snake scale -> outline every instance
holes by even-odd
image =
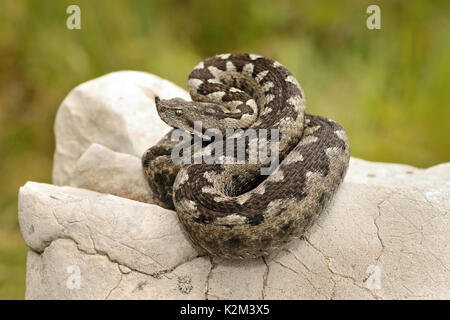
[[[264,176],[260,171],[262,163],[229,164],[225,163],[199,164],[174,164],[171,158],[171,152],[178,141],[172,141],[170,132],[156,145],[148,149],[142,156],[143,172],[150,186],[162,206],[176,210],[180,221],[192,242],[211,255],[229,258],[250,258],[266,255],[295,236],[300,236],[318,217],[341,183],[347,171],[350,155],[349,139],[343,127],[333,120],[305,113],[306,106],[303,92],[296,78],[280,63],[262,56],[250,54],[233,53],[217,55],[200,62],[191,72],[188,79],[188,89],[193,101],[186,101],[179,98],[165,100],[154,98],[158,113],[162,120],[174,128],[184,129],[194,135],[193,121],[201,121],[204,128],[216,128],[223,133],[228,128],[273,129],[277,129],[279,133],[277,141],[268,137],[269,142],[278,144],[280,163],[272,174]],[[246,155],[249,147],[246,143]]]

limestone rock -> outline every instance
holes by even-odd
[[[450,229],[450,216],[447,209],[448,202],[430,201],[415,184],[389,186],[356,183],[346,180],[326,211],[304,237],[295,239],[280,250],[265,258],[240,261],[202,257],[191,245],[181,229],[174,212],[152,205],[76,188],[54,186],[29,182],[20,190],[19,207],[20,226],[26,242],[30,249],[27,274],[27,299],[49,298],[122,299],[192,298],[197,299],[410,299],[450,299],[450,249],[448,245],[448,236]],[[72,275],[66,271],[69,266],[78,266],[81,270],[81,287],[74,293],[64,285]],[[433,192],[448,193],[447,188],[436,188]],[[450,164],[446,164],[444,172],[450,171]]]
[[[450,162],[425,169],[420,169],[405,165],[378,163],[352,158],[345,180],[325,212],[302,238],[296,238],[279,250],[264,258],[240,261],[212,258],[196,251],[185,235],[174,212],[153,204],[155,200],[143,176],[140,161],[141,154],[160,139],[169,129],[157,116],[153,98],[155,94],[165,98],[176,97],[190,98],[185,91],[165,80],[142,72],[123,71],[109,74],[82,84],[73,90],[62,103],[55,122],[56,148],[54,159],[53,185],[29,182],[19,190],[19,223],[25,241],[29,248],[27,267],[26,299],[414,299],[450,299],[450,249],[449,245],[450,223]]]
[[[85,299],[85,292],[89,291],[92,297],[107,298],[109,293],[121,279],[122,275],[116,263],[111,263],[106,256],[87,254],[77,249],[76,243],[68,239],[58,239],[50,243],[50,244],[45,250],[45,254],[41,255],[32,250],[29,250],[27,260],[27,269],[28,275],[33,274],[39,274],[39,277],[33,276],[27,276],[27,287],[26,298],[39,299]],[[102,276],[107,276],[108,281],[101,281]]]
[[[141,159],[133,155],[123,153],[115,152],[99,144],[92,144],[83,154],[77,162],[75,168],[72,180],[71,185],[78,187],[118,196],[142,202],[159,204],[157,199],[153,197],[153,193],[143,175],[142,168]]]
[[[54,154],[53,183],[57,185],[72,185],[71,180],[78,160],[85,151],[94,143],[100,144],[114,151],[129,154],[140,157],[145,150],[157,142],[163,135],[169,131],[170,127],[160,120],[155,108],[154,99],[155,94],[163,98],[181,97],[186,99],[190,99],[187,92],[168,81],[148,73],[132,71],[122,71],[111,73],[84,83],[73,89],[63,101],[58,111],[55,122],[56,149]]]
[[[149,296],[153,299],[205,299],[205,290],[207,283],[208,273],[211,267],[210,260],[206,257],[200,257],[187,262],[170,272],[162,274],[158,276],[150,277],[144,274],[137,272],[131,272],[123,276],[117,286],[111,292],[107,299],[124,299],[125,296],[128,299],[148,299]]]
[[[199,255],[184,235],[175,213],[152,204],[147,204],[97,192],[69,187],[59,187],[51,185],[29,182],[19,191],[19,218],[21,230],[26,243],[30,249],[38,253],[45,253],[48,246],[58,239],[72,239],[76,244],[79,251],[92,255],[99,254],[107,256],[109,260],[116,262],[129,268],[150,275],[166,272]]]

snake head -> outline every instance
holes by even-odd
[[[180,98],[166,99],[161,99],[156,96],[155,98],[155,102],[158,114],[163,121],[169,125],[175,128],[179,128],[187,130],[190,132],[193,132],[194,122],[195,116],[195,112],[192,112],[193,106],[193,102],[184,100]]]
[[[225,132],[224,123],[221,123],[220,118],[217,117],[215,113],[219,107],[211,103],[192,101],[187,101],[180,98],[167,99],[160,99],[159,97],[155,97],[155,102],[158,114],[163,121],[173,127],[183,129],[191,133],[201,134],[201,132],[197,132],[193,129],[199,130],[199,128],[194,128],[194,122],[198,122],[202,131],[209,129],[216,129]]]

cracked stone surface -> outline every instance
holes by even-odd
[[[19,190],[19,222],[24,239],[29,248],[27,266],[26,299],[450,299],[450,162],[424,169],[398,164],[378,163],[352,158],[345,181],[324,213],[304,236],[294,239],[279,250],[264,258],[245,260],[229,260],[208,257],[194,248],[183,232],[175,212],[164,209],[157,205],[142,175],[140,154],[169,130],[157,117],[152,97],[157,94],[163,97],[187,96],[186,92],[167,81],[146,73],[126,71],[113,73],[80,85],[69,94],[60,107],[55,123],[56,145],[53,179],[54,185],[28,182]]]
[[[152,275],[170,270],[199,255],[184,235],[175,212],[164,209],[156,205],[143,203],[111,195],[70,187],[59,187],[52,185],[29,182],[19,191],[19,217],[22,234],[29,247],[36,252],[41,253],[56,239],[71,239],[76,242],[78,249],[89,254],[105,254],[109,259],[125,266],[133,270]]]
[[[218,259],[214,259],[209,277],[207,296],[208,299],[261,299],[263,296],[263,289],[265,273],[267,267],[261,258],[257,259],[248,259],[240,261],[236,261],[216,258]]]

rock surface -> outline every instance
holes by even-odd
[[[154,203],[158,204],[158,200],[152,196],[153,193],[142,174],[142,166],[140,158],[129,154],[116,152],[101,145],[93,143],[83,154],[77,162],[75,168],[74,173],[70,181],[70,185],[77,187],[115,195],[130,199],[148,203]]]
[[[153,98],[155,94],[163,98],[181,97],[185,99],[190,99],[188,93],[174,84],[149,73],[133,71],[121,71],[111,73],[96,79],[88,81],[74,88],[63,101],[57,113],[55,123],[56,150],[54,155],[53,174],[53,183],[57,185],[70,185],[77,161],[93,142],[102,145],[114,151],[133,155],[139,158],[146,149],[157,142],[163,135],[169,131],[170,127],[160,120],[157,114]]]
[[[415,299],[450,299],[450,214],[450,162],[427,169],[418,169],[407,165],[376,163],[352,158],[346,179],[326,211],[304,237],[295,239],[280,250],[267,257],[242,261],[211,258],[195,250],[181,229],[175,212],[157,206],[142,175],[140,154],[170,129],[157,116],[152,98],[155,93],[163,97],[187,96],[186,92],[172,84],[153,75],[129,71],[113,73],[85,83],[74,89],[63,102],[58,113],[55,126],[57,144],[52,185],[29,182],[19,190],[19,220],[22,233],[29,248],[27,267],[26,299]]]

